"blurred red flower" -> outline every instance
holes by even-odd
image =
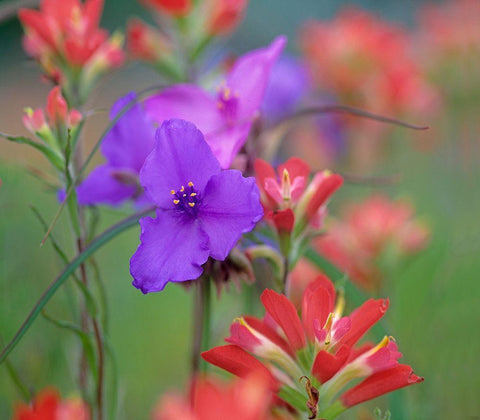
[[[141,0],[141,2],[148,6],[149,6],[160,12],[175,16],[183,16],[189,13],[192,7],[192,0]]]
[[[426,246],[429,238],[428,228],[420,222],[414,219],[414,210],[410,204],[401,200],[394,201],[384,196],[374,195],[361,202],[347,208],[343,219],[336,221],[329,226],[327,234],[314,242],[319,253],[343,270],[361,287],[371,290],[377,289],[381,286],[382,275],[377,263],[380,258],[390,251],[394,257],[400,257],[418,252]]]
[[[72,398],[62,401],[60,396],[57,390],[53,388],[46,388],[37,395],[35,399],[31,404],[19,403],[14,409],[12,420],[90,420],[90,416],[88,407],[80,398]]]
[[[153,416],[153,420],[176,420],[180,419],[187,420],[215,420],[219,419],[240,420],[273,420],[274,417],[269,413],[273,395],[269,388],[267,379],[261,375],[249,375],[245,380],[238,379],[228,385],[212,377],[206,378],[198,378],[193,381],[188,398],[177,394],[170,394],[164,395],[155,410]],[[282,420],[281,416],[274,419]]]

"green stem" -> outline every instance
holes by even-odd
[[[106,136],[122,116],[136,104],[140,101],[143,96],[152,91],[161,89],[165,87],[163,84],[158,86],[154,86],[143,90],[138,93],[136,98],[127,103],[119,112],[106,128],[99,139],[94,146],[83,163],[83,164],[76,174],[76,177],[67,189],[65,198],[59,207],[50,224],[40,244],[43,246],[60,216],[70,196],[73,192],[75,187],[79,182],[87,167]]]
[[[136,225],[139,219],[151,213],[154,208],[149,208],[126,218],[108,229],[101,234],[86,247],[83,252],[73,259],[64,270],[50,285],[45,291],[35,305],[13,338],[0,354],[0,364],[4,362],[7,357],[20,341],[31,326],[42,310],[58,289],[80,265],[88,259],[94,252],[124,231]]]
[[[203,295],[204,309],[203,313],[202,342],[202,350],[206,350],[209,349],[210,343],[211,317],[212,313],[211,308],[211,280],[210,276],[205,278],[203,286]],[[203,363],[203,371],[206,372],[208,365],[207,363]]]
[[[20,394],[21,394],[23,399],[27,402],[31,401],[32,397],[33,397],[30,391],[25,385],[20,378],[19,374],[11,363],[10,361],[6,361],[5,365],[9,375],[12,381],[15,385]]]
[[[200,371],[201,355],[202,350],[208,347],[210,331],[211,304],[210,281],[210,277],[205,274],[195,282],[195,291],[193,317],[193,336],[191,362],[191,371],[193,377]],[[202,369],[206,369],[205,364]]]

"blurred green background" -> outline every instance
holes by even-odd
[[[389,281],[391,308],[387,315],[391,330],[405,356],[403,361],[412,365],[417,373],[425,377],[425,383],[399,392],[400,407],[392,407],[393,419],[480,419],[480,278],[480,189],[478,181],[480,158],[479,133],[472,133],[466,141],[467,149],[458,147],[458,127],[452,116],[452,121],[443,121],[442,137],[431,150],[424,151],[413,145],[425,135],[398,128],[393,133],[391,158],[384,164],[390,173],[402,173],[402,183],[388,190],[410,196],[417,208],[417,213],[427,219],[433,231],[432,242],[426,250],[395,273]],[[192,294],[172,284],[164,292],[145,296],[130,285],[129,260],[138,243],[139,229],[132,229],[100,251],[96,257],[107,286],[111,346],[115,348],[119,381],[119,419],[146,419],[161,393],[168,389],[179,388],[186,383],[189,369]],[[8,144],[3,141],[0,146],[0,338],[5,341],[11,338],[41,293],[63,267],[49,245],[39,247],[43,231],[28,206],[34,204],[49,221],[58,206],[54,194],[44,190],[42,182],[27,173],[30,166],[47,168],[42,158],[25,147]],[[291,51],[295,50],[295,33],[301,21],[312,17],[329,18],[343,5],[359,4],[389,19],[411,23],[419,1],[362,1],[304,0],[297,2],[286,0],[253,0],[247,17],[230,45],[239,52],[268,43],[277,33],[289,34]],[[50,383],[60,388],[64,396],[75,392],[78,344],[70,332],[59,330],[40,317],[10,358],[25,383],[37,391]],[[20,121],[24,106],[43,106],[49,86],[40,82],[38,67],[26,58],[21,49],[21,31],[18,22],[11,20],[0,25],[0,131],[15,134],[26,134]],[[115,98],[131,90],[142,89],[157,82],[156,75],[139,63],[131,63],[109,76],[99,86],[92,101],[95,107],[109,107]],[[109,29],[124,28],[128,16],[133,14],[146,17],[147,13],[133,0],[107,0],[104,23]],[[230,292],[216,307],[214,330],[222,338],[231,320],[241,311],[242,303],[236,292]],[[21,399],[4,367],[0,365],[0,419],[9,419],[12,402]],[[69,317],[69,285],[60,290],[48,306],[48,313],[60,319]],[[107,115],[102,114],[92,118],[87,127],[87,143],[91,144],[105,126]],[[65,213],[53,234],[71,253],[68,222]],[[347,185],[332,207],[333,213],[343,197],[372,192],[369,187]],[[102,226],[109,226],[127,212],[103,209]],[[388,408],[388,399],[382,399],[368,406]],[[353,411],[343,418],[355,418]]]

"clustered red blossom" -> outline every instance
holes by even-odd
[[[122,40],[118,35],[110,37],[107,31],[98,27],[103,7],[103,0],[86,0],[84,4],[79,0],[42,0],[40,4],[40,10],[21,9],[18,16],[25,29],[23,44],[26,52],[38,61],[49,78],[60,84],[65,85],[76,83],[83,89],[87,89],[99,75],[112,68],[120,66],[124,60],[124,54],[121,47]]]
[[[153,64],[170,65],[169,60],[173,51],[173,41],[164,33],[158,29],[146,24],[142,20],[134,18],[129,21],[127,32],[128,42],[128,48],[132,56]],[[198,6],[202,9],[200,31],[196,35],[197,41],[203,37],[208,40],[209,38],[227,35],[234,31],[241,22],[248,4],[248,0],[205,0]],[[188,19],[193,16],[196,21],[201,17],[194,13],[194,6],[191,0],[140,0],[144,5],[163,17],[175,19]]]
[[[439,54],[446,56],[449,55],[468,55],[480,49],[480,28],[478,24],[480,17],[480,3],[475,0],[450,0],[440,5],[432,3],[424,5],[419,15],[419,24],[421,31],[421,36],[427,45],[429,57]]]
[[[424,380],[414,374],[410,366],[397,363],[401,355],[393,338],[386,336],[376,345],[369,342],[357,344],[369,329],[382,318],[389,306],[388,299],[369,299],[348,316],[343,316],[344,301],[342,296],[337,297],[334,285],[325,275],[320,275],[308,285],[303,294],[301,305],[300,317],[294,305],[287,297],[267,288],[262,294],[261,300],[266,312],[264,319],[248,316],[237,318],[231,326],[227,345],[213,348],[202,355],[206,361],[241,377],[254,373],[260,373],[269,378],[270,388],[280,394],[303,393],[306,385],[307,396],[305,410],[309,410],[311,419],[329,417],[355,405],[399,388],[415,384]],[[305,378],[305,385],[300,382]]]
[[[264,160],[257,159],[255,163],[256,178],[261,194],[261,200],[264,207],[267,219],[271,220],[280,234],[285,233],[289,234],[293,231],[295,226],[301,231],[308,223],[318,229],[322,224],[326,209],[326,202],[343,183],[342,177],[327,170],[316,173],[311,181],[309,179],[311,171],[307,163],[297,158],[292,158],[279,166],[277,170],[278,176],[272,166]]]
[[[416,253],[425,247],[429,238],[429,232],[426,226],[414,218],[414,212],[412,207],[408,202],[399,200],[395,201],[381,195],[374,195],[359,203],[353,204],[346,209],[344,217],[333,222],[329,227],[326,235],[316,240],[315,245],[319,253],[336,265],[361,287],[370,290],[380,289],[383,275],[377,264],[379,259],[389,251],[394,253],[397,257]]]
[[[312,75],[321,88],[336,94],[340,97],[341,102],[394,115],[415,110],[427,110],[436,100],[434,92],[428,85],[411,51],[411,40],[405,29],[390,22],[386,22],[366,12],[351,8],[343,11],[334,19],[328,22],[312,21],[306,23],[300,35],[300,43],[305,57],[311,69]]]
[[[88,407],[80,398],[71,398],[62,400],[57,390],[53,388],[44,388],[35,398],[31,404],[20,403],[15,406],[12,420],[90,420],[90,415]]]
[[[238,379],[228,384],[212,377],[199,377],[194,380],[190,388],[190,394],[186,397],[173,393],[164,395],[153,413],[153,420],[176,420],[180,418],[184,420],[205,420],[218,419],[241,420],[287,420],[283,417],[273,416],[270,411],[273,396],[269,389],[267,379],[259,374],[253,374],[242,380]]]

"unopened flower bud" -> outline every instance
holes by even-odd
[[[207,24],[207,30],[210,35],[225,35],[231,33],[237,26],[243,17],[246,8],[248,4],[248,0],[211,0],[210,5],[210,13]]]

